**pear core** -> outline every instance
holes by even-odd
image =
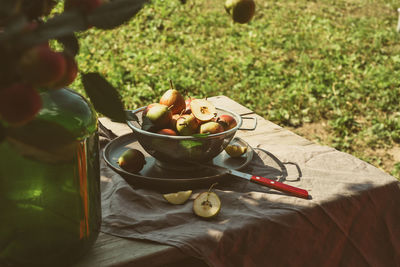
[[[219,212],[221,208],[221,202],[217,194],[213,192],[204,192],[195,198],[193,205],[193,210],[195,214],[201,217],[206,218],[211,218],[217,215]]]
[[[200,121],[208,121],[214,118],[217,114],[215,106],[212,103],[205,99],[195,99],[190,102],[190,106],[193,116]]]

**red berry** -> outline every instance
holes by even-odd
[[[53,51],[46,43],[42,45],[38,45],[30,49],[23,54],[19,62],[19,70],[22,77],[25,81],[35,86],[41,86],[46,87],[52,84],[58,80],[62,78],[66,70],[66,63],[64,57],[62,53]]]
[[[36,89],[29,85],[18,83],[6,88],[0,89],[0,117],[7,122],[14,125],[17,124],[22,124],[27,122],[34,118],[41,108],[42,104],[41,97]]]
[[[73,56],[67,53],[61,53],[63,56],[65,60],[66,64],[66,69],[63,76],[53,84],[52,85],[51,84],[49,89],[53,88],[54,89],[62,88],[69,85],[70,84],[76,79],[78,72],[78,65]]]

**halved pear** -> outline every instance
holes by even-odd
[[[229,144],[225,149],[226,153],[231,157],[239,157],[244,154],[247,150],[247,148],[248,147],[235,144]]]
[[[192,193],[192,190],[188,190],[184,191],[180,191],[175,193],[171,193],[165,194],[163,196],[169,203],[177,205],[185,203],[188,200]]]
[[[208,191],[200,194],[195,198],[193,205],[193,210],[195,214],[201,217],[206,218],[211,218],[217,215],[219,212],[221,208],[221,202],[217,194],[213,192]]]
[[[205,99],[193,99],[190,103],[190,108],[194,117],[200,121],[205,122],[205,121],[209,121],[217,116],[216,108],[215,107],[212,103]]]

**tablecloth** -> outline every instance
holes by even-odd
[[[212,220],[205,220],[196,216],[192,211],[193,199],[208,188],[195,189],[189,201],[182,205],[172,205],[166,202],[161,193],[147,188],[136,187],[129,184],[118,174],[112,170],[102,161],[101,165],[103,222],[101,230],[106,233],[122,237],[149,240],[177,247],[184,253],[201,259],[211,266],[400,266],[400,191],[399,182],[393,177],[367,163],[348,154],[336,150],[330,147],[313,144],[305,146],[287,145],[263,145],[253,136],[251,142],[254,146],[255,155],[244,171],[278,180],[285,183],[308,190],[312,198],[307,200],[287,195],[269,188],[231,177],[213,189],[221,199],[222,205],[220,213]],[[110,141],[103,138],[103,143]]]

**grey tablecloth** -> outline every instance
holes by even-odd
[[[398,181],[393,177],[366,163],[352,156],[328,147],[316,145],[299,146],[287,145],[257,145],[255,149],[255,157],[245,171],[274,178],[309,191],[313,199],[308,200],[292,197],[262,186],[233,178],[227,182],[216,186],[215,190],[222,202],[222,209],[217,217],[207,221],[196,216],[192,211],[193,200],[198,193],[207,189],[196,189],[190,200],[183,205],[171,205],[164,200],[161,194],[151,190],[132,187],[119,175],[102,163],[102,207],[103,217],[102,232],[122,237],[150,240],[174,246],[189,255],[202,259],[211,266],[400,266],[400,190]],[[253,136],[252,144],[257,143]]]

